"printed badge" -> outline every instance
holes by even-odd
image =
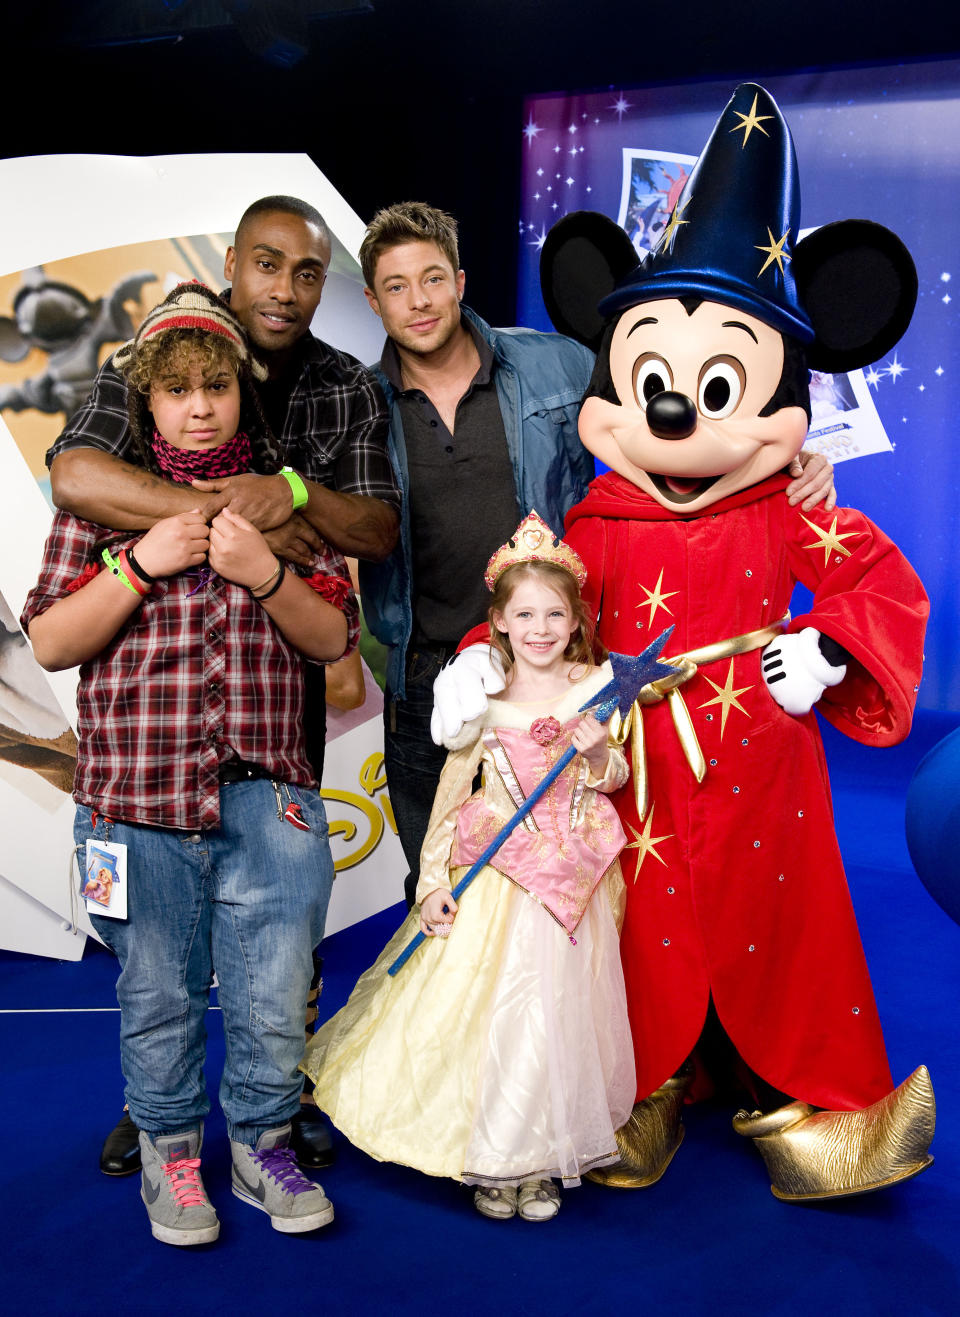
[[[85,900],[88,913],[124,920],[127,916],[126,870],[126,848],[124,844],[88,839],[86,843],[86,863],[81,888],[81,895]]]

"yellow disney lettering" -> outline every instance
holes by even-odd
[[[376,791],[386,786],[386,776],[384,766],[384,756],[382,752],[374,752],[364,762],[359,773],[359,783],[368,796],[372,797]]]
[[[376,848],[382,836],[384,825],[383,815],[374,803],[355,793],[326,788],[320,792],[325,802],[335,802],[358,809],[365,818],[369,826],[369,834],[357,850],[335,859],[335,871],[339,873],[360,863]],[[337,819],[330,817],[328,823],[331,840],[339,836],[348,844],[353,842],[358,832],[357,824],[348,818]]]

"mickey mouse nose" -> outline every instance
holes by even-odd
[[[697,423],[697,409],[692,400],[682,393],[671,391],[663,391],[653,396],[648,402],[646,412],[647,423],[652,433],[660,438],[671,440],[682,439],[693,433]]]

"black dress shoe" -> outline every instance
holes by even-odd
[[[330,1126],[323,1114],[314,1106],[303,1106],[298,1114],[293,1116],[291,1123],[290,1147],[300,1168],[308,1171],[326,1168],[332,1164],[335,1156]]]
[[[99,1166],[102,1173],[112,1176],[125,1176],[141,1171],[141,1155],[139,1141],[139,1132],[128,1112],[125,1110],[120,1121],[107,1137],[102,1147]]]

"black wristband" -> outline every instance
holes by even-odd
[[[146,584],[151,586],[156,584],[157,578],[146,572],[135,558],[133,548],[126,548],[126,554],[127,560],[137,577]]]
[[[261,594],[254,594],[251,590],[251,597],[259,602],[263,602],[271,598],[279,589],[284,582],[286,571],[285,567],[281,563],[279,572],[275,581],[265,593]]]

